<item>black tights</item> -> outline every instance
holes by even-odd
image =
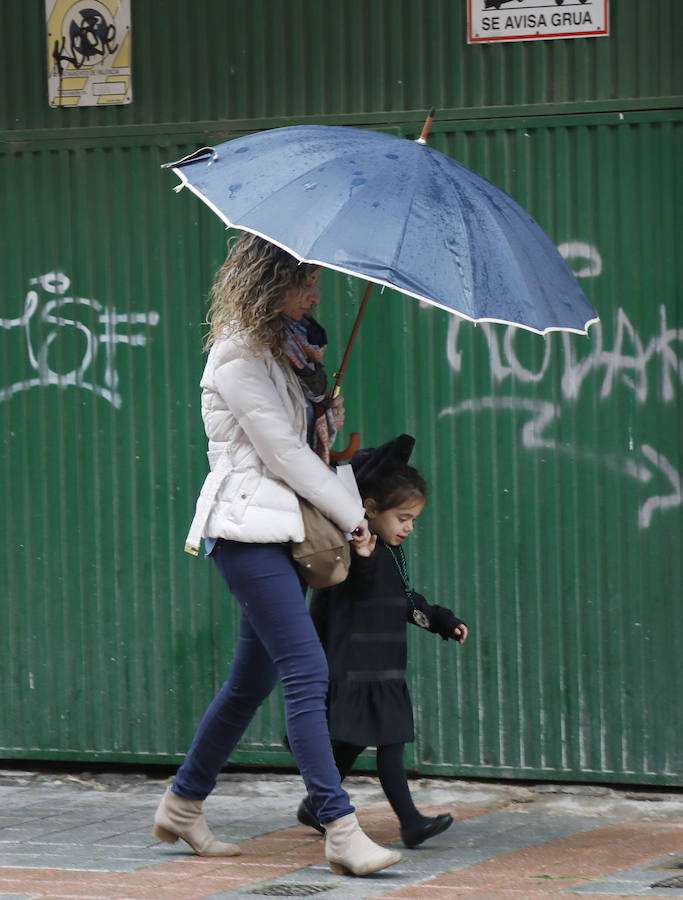
[[[404,743],[377,746],[376,751],[377,771],[381,786],[403,829],[415,828],[424,822],[425,818],[414,805],[409,788],[403,760]],[[337,741],[333,741],[334,758],[342,781],[350,772],[364,747]]]

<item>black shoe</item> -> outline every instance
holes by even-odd
[[[325,835],[325,830],[322,825],[318,822],[310,804],[308,796],[301,801],[297,811],[297,820],[302,824],[313,828],[321,834]]]
[[[417,847],[426,840],[435,836],[443,832],[449,828],[453,822],[453,817],[449,814],[443,814],[432,818],[426,818],[422,824],[414,828],[406,829],[401,828],[401,837],[405,846],[411,849]]]

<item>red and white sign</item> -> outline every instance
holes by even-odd
[[[468,0],[468,44],[493,42],[605,36],[609,34],[609,0]]]

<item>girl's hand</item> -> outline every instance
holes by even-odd
[[[454,628],[454,636],[458,643],[462,645],[466,641],[468,634],[468,627],[463,623]]]
[[[377,536],[370,533],[367,521],[364,519],[358,527],[354,531],[352,535],[352,539],[356,553],[360,556],[367,557],[371,556],[375,548]]]

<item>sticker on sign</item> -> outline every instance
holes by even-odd
[[[494,42],[605,36],[609,34],[609,0],[468,0],[468,43]]]

